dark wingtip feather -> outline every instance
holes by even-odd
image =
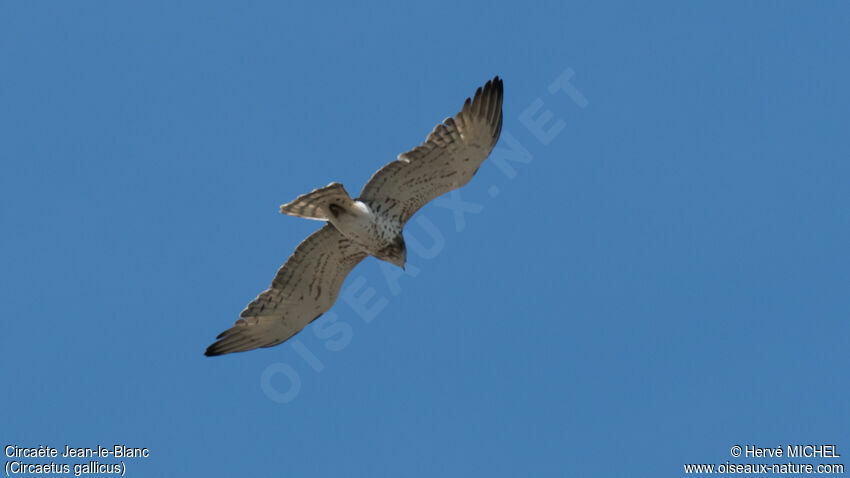
[[[485,85],[485,91],[491,88],[497,92],[501,96],[503,89],[503,81],[497,75]]]
[[[499,100],[500,102],[503,94],[503,81],[498,75],[493,78],[492,83],[493,88],[496,92]]]
[[[235,338],[230,336],[234,332],[234,328],[230,328],[217,335],[215,342],[208,346],[204,354],[206,356],[215,356],[230,353],[229,345],[233,343]],[[237,342],[238,338],[236,338]]]
[[[482,105],[482,95],[483,91],[484,91],[482,87],[478,87],[476,91],[473,99],[472,108],[472,115],[478,115],[481,113]]]
[[[219,356],[227,352],[222,352],[221,339],[225,337],[232,329],[227,329],[216,336],[216,341],[207,347],[204,353],[205,356]]]
[[[231,353],[235,351],[231,344],[226,344],[219,340],[207,347],[204,354],[206,356],[217,356],[226,354]]]

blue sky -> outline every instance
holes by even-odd
[[[847,348],[850,337],[850,88],[850,6],[837,2],[538,3],[508,2],[296,6],[277,2],[5,3],[0,14],[0,135],[2,214],[2,434],[4,444],[88,447],[118,443],[150,449],[150,458],[127,460],[128,476],[677,476],[685,463],[725,463],[734,444],[832,443],[850,457],[850,377]],[[282,346],[212,359],[202,351],[271,280],[278,267],[318,223],[279,215],[279,205],[334,180],[355,193],[381,165],[421,142],[435,123],[456,112],[475,88],[498,73],[505,80],[504,127],[499,149],[458,197],[423,208],[405,231],[422,245],[408,255],[411,273],[399,278],[373,258],[351,273],[341,295],[366,301],[340,300],[328,315]],[[552,87],[567,76],[574,91]]]

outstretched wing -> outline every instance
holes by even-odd
[[[205,355],[210,356],[274,346],[288,339],[326,311],[334,304],[344,279],[355,266],[368,255],[346,238],[332,224],[327,224],[302,242],[287,261],[279,270],[269,289],[263,292],[243,310],[234,326],[220,334],[217,341],[207,348]]]
[[[436,197],[465,185],[469,181],[492,150],[500,135],[502,119],[503,82],[498,76],[476,91],[473,99],[467,98],[460,112],[453,118],[448,118],[436,126],[423,144],[399,156],[397,160],[386,165],[374,174],[362,190],[359,200],[366,202],[383,213],[389,209],[389,214],[396,216],[403,224],[422,206]]]

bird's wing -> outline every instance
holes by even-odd
[[[332,224],[328,224],[304,240],[278,272],[269,289],[263,292],[246,307],[233,327],[223,332],[217,337],[217,341],[208,347],[205,354],[209,356],[249,350],[276,345],[288,339],[330,308],[335,302],[343,281],[352,269],[368,255],[346,238]]]
[[[359,198],[382,213],[389,209],[389,215],[396,216],[403,224],[422,206],[436,197],[465,185],[469,181],[492,150],[500,135],[502,120],[503,82],[498,76],[476,91],[473,99],[467,98],[460,112],[453,118],[448,118],[434,128],[423,144],[407,152],[399,155],[398,159],[386,165],[375,173],[365,186]]]

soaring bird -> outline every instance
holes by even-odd
[[[303,241],[277,273],[270,287],[249,304],[232,327],[222,332],[206,350],[205,355],[212,356],[278,345],[294,335],[329,309],[336,300],[344,279],[357,264],[369,255],[404,268],[406,260],[406,248],[402,232],[407,221],[425,204],[437,197],[467,184],[490,153],[498,140],[502,124],[503,81],[497,76],[475,91],[474,98],[467,98],[460,112],[438,124],[423,143],[378,170],[366,184],[357,199],[352,199],[341,183],[335,182],[298,197],[280,208],[280,213],[327,222],[324,226]]]

